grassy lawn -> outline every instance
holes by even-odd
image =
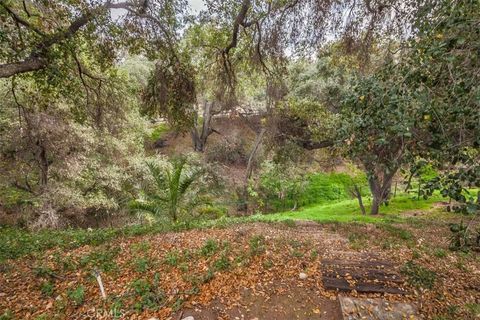
[[[399,213],[420,210],[427,210],[431,208],[433,203],[440,201],[443,199],[440,195],[436,195],[426,200],[416,200],[412,195],[400,195],[393,199],[388,206],[381,207],[379,216],[361,215],[357,200],[352,199],[339,201],[333,203],[316,205],[301,209],[297,211],[290,211],[266,215],[258,216],[261,221],[266,221],[302,220],[312,220],[320,222],[357,222],[374,223],[398,221],[399,223],[403,219]],[[370,208],[369,203],[366,207],[368,213]]]

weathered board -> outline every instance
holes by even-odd
[[[405,294],[405,289],[401,286],[404,282],[402,276],[398,273],[390,262],[378,260],[371,257],[363,257],[359,260],[345,259],[325,259],[321,261],[322,267],[322,279],[324,287],[329,290],[346,291],[354,291],[368,293],[380,293]]]

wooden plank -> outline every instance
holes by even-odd
[[[358,282],[352,285],[346,280],[342,278],[332,278],[322,277],[323,284],[325,289],[332,290],[336,290],[340,291],[347,292],[354,290],[358,292],[365,293],[381,293],[402,294],[402,295],[407,293],[402,288],[389,286],[387,284],[383,284],[363,282]]]
[[[323,286],[327,289],[342,291],[350,291],[354,290],[365,293],[381,293],[404,294],[407,292],[400,286],[404,283],[403,277],[395,270],[395,266],[389,261],[381,260],[374,255],[360,254],[359,255],[350,257],[346,259],[339,257],[335,259],[325,259],[321,260]]]
[[[325,273],[327,274],[323,274],[322,278],[333,278],[349,280],[366,282],[371,283],[386,283],[394,285],[399,286],[405,283],[406,282],[402,279],[393,279],[386,277],[378,276],[374,278],[368,278],[361,276],[357,275],[349,276],[347,279],[347,276],[340,276],[334,273]]]
[[[339,277],[348,279],[349,276],[353,279],[360,280],[364,279],[367,280],[389,282],[397,283],[401,284],[405,282],[399,274],[395,273],[382,272],[377,270],[365,269],[352,270],[348,269],[335,269],[329,270],[322,271],[322,277],[330,277],[337,278]]]
[[[389,267],[393,267],[394,266],[391,262],[378,260],[342,260],[334,259],[336,260],[328,259],[323,259],[325,260],[321,260],[321,264],[326,267],[329,266],[338,266],[347,267],[345,266],[354,267],[374,267],[382,269]]]

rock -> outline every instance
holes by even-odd
[[[307,277],[308,277],[306,273],[300,273],[299,276],[300,279],[303,280],[307,279]]]
[[[150,318],[147,320],[160,320],[158,318],[154,317]]]
[[[194,317],[192,316],[188,316],[186,317],[185,317],[181,320],[194,320]]]

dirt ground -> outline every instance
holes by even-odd
[[[476,314],[480,298],[480,260],[477,253],[452,253],[447,250],[448,226],[433,219],[427,220],[423,216],[410,223],[386,227],[373,225],[343,224],[320,225],[312,222],[299,223],[295,225],[252,223],[221,229],[196,230],[116,240],[100,247],[83,247],[67,252],[52,250],[37,256],[9,262],[0,273],[0,315],[7,310],[16,319],[115,319],[179,319],[191,315],[199,319],[341,319],[338,301],[338,294],[361,297],[369,297],[413,303],[425,319],[478,319]],[[395,271],[401,272],[408,260],[421,267],[419,274],[410,274],[414,281],[404,283],[405,295],[381,294],[339,293],[323,288],[321,259],[343,259],[372,253],[384,260],[391,261]],[[102,301],[97,280],[91,275],[94,269],[100,270],[108,299]],[[429,289],[420,284],[429,274],[434,274],[434,283]],[[305,273],[306,279],[300,279],[299,273]]]

